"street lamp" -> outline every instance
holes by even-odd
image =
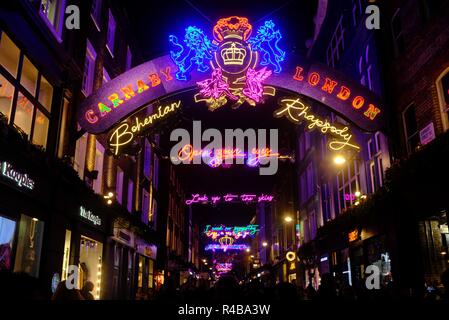
[[[268,245],[267,241],[263,241],[265,242],[262,242],[262,246],[265,247],[269,246]]]
[[[248,248],[247,247],[246,252],[250,252],[250,248]]]
[[[293,221],[293,218],[290,216],[286,216],[284,219],[285,222],[289,223]]]
[[[346,158],[340,154],[339,154],[337,155],[333,158],[333,160],[334,164],[338,165],[342,165],[346,162]]]

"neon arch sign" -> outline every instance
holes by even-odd
[[[255,30],[246,18],[238,17],[219,19],[213,30],[214,40],[209,40],[205,32],[196,28],[187,28],[185,38],[192,40],[191,46],[183,40],[177,40],[177,36],[170,36],[169,40],[172,46],[170,54],[155,59],[142,64],[124,73],[107,83],[83,101],[78,109],[78,121],[82,128],[92,134],[100,134],[108,131],[135,113],[167,96],[174,97],[172,102],[177,101],[176,95],[189,91],[194,92],[195,101],[206,104],[210,110],[216,110],[231,101],[236,108],[245,102],[252,106],[264,107],[262,104],[267,97],[276,95],[276,89],[283,89],[297,94],[306,96],[323,104],[361,129],[370,132],[382,130],[384,122],[384,115],[382,103],[367,89],[346,76],[324,65],[308,61],[298,57],[286,55],[282,48],[282,35],[273,21],[266,21]],[[188,64],[182,64],[183,52],[187,52]]]

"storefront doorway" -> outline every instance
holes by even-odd
[[[94,289],[92,293],[96,299],[100,299],[101,295],[102,260],[103,244],[90,238],[81,235],[80,249],[79,268],[79,287],[82,288],[88,280],[93,283]]]

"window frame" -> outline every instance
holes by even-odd
[[[413,107],[414,109],[416,106],[414,102],[412,102],[403,110],[401,115],[403,127],[403,132],[405,140],[407,152],[409,155],[415,151],[413,150],[411,150],[410,142],[409,142],[415,135],[419,135],[419,129],[417,125],[417,131],[414,133],[409,137],[408,136],[407,131],[407,127],[406,122],[405,115],[409,108]],[[415,115],[416,115],[416,108],[415,110]],[[416,120],[416,116],[415,116],[415,120]]]
[[[108,12],[108,20],[106,40],[106,47],[110,54],[113,59],[114,57],[115,37],[116,36],[117,24],[116,20],[113,14],[111,9],[109,7]],[[113,34],[111,40],[110,38],[111,34],[110,36],[111,31]],[[111,21],[113,21],[113,23],[111,26]]]
[[[85,97],[91,95],[94,89],[94,82],[97,53],[89,39],[86,39],[86,51],[84,65],[83,79],[82,86],[81,90]],[[89,58],[91,62],[87,71],[88,72],[87,76],[88,86],[89,87],[85,88],[84,83],[84,77],[86,77],[86,63]]]
[[[446,101],[445,101],[443,84],[442,83],[443,78],[447,76],[449,77],[449,67],[447,67],[438,77],[435,82],[437,90],[439,107],[440,107],[441,118],[442,120],[443,130],[445,131],[449,130],[449,100],[447,105],[445,105]]]
[[[102,8],[102,4],[103,6],[102,0],[94,0],[93,0],[90,15],[91,19],[93,20],[94,24],[98,31],[101,31],[101,26]],[[95,7],[94,9],[93,3],[94,5],[94,1],[95,1]]]
[[[41,9],[42,1],[43,0],[39,0],[39,7],[38,11],[40,16],[52,34],[56,39],[58,43],[62,43],[63,39],[62,38],[62,34],[63,28],[65,21],[65,16],[66,0],[55,0],[59,2],[58,14],[58,19],[59,19],[57,27],[53,25],[45,14]]]

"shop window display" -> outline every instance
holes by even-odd
[[[24,272],[32,276],[37,277],[39,276],[39,270],[44,228],[44,222],[40,221],[36,218],[27,216],[22,214],[19,225],[18,239],[14,267],[14,272]]]
[[[79,287],[82,288],[87,281],[91,281],[94,286],[93,294],[96,300],[100,298],[101,284],[102,258],[103,244],[99,242],[89,238],[82,236],[81,239],[80,253],[79,264],[80,269],[79,280]]]
[[[0,74],[0,116],[6,117],[6,119],[9,119],[10,117],[12,102],[13,97],[14,93],[14,86],[10,83]]]
[[[12,220],[0,216],[0,270],[9,270],[11,267],[12,252],[16,222]]]

